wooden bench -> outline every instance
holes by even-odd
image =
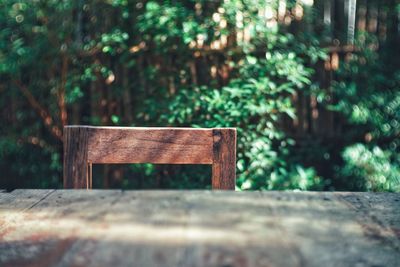
[[[236,144],[236,128],[150,128],[128,127],[105,127],[83,126],[64,126],[64,188],[87,189],[92,188],[92,164],[117,163],[143,163],[166,164],[212,164],[212,189],[235,190]]]

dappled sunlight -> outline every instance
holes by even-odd
[[[67,191],[59,191],[49,196],[46,202],[41,203],[29,210],[22,212],[11,208],[1,209],[0,214],[2,218],[2,229],[8,228],[15,224],[22,225],[27,231],[27,235],[33,231],[52,233],[71,233],[87,238],[92,237],[101,232],[106,230],[106,236],[123,240],[138,239],[151,242],[160,242],[173,238],[172,243],[192,242],[220,244],[228,240],[235,241],[248,241],[263,244],[265,236],[278,239],[282,232],[291,231],[296,234],[310,233],[314,236],[328,237],[334,232],[344,237],[349,236],[363,236],[363,230],[359,225],[355,224],[356,214],[350,211],[345,203],[338,201],[338,197],[332,194],[276,192],[252,194],[248,193],[238,193],[233,195],[226,192],[210,193],[202,194],[199,190],[184,194],[177,191],[156,191],[134,192],[106,191],[87,191],[83,190],[66,199]],[[374,213],[394,212],[393,207],[378,206],[374,207]],[[12,233],[8,233],[3,238],[12,238]]]
[[[104,220],[96,221],[89,219],[67,216],[61,219],[42,219],[49,216],[44,212],[26,213],[22,215],[17,213],[7,212],[7,214],[0,212],[0,216],[9,218],[2,227],[1,232],[3,241],[7,242],[24,240],[54,238],[61,238],[70,237],[88,239],[97,238],[102,235],[102,239],[110,241],[119,241],[137,243],[165,244],[165,246],[170,246],[186,244],[193,242],[200,244],[223,244],[226,242],[239,242],[246,241],[246,235],[240,232],[232,233],[230,229],[221,229],[209,227],[189,226],[182,224],[173,224],[163,225],[163,223],[138,223],[133,220],[128,221],[124,219],[128,217],[132,219],[130,215],[126,214],[116,214],[107,216]],[[14,224],[18,224],[18,231],[8,231]],[[27,221],[21,224],[21,220]],[[111,218],[111,222],[107,221]],[[168,221],[169,218],[164,218]],[[254,227],[254,230],[259,230]]]
[[[399,225],[398,194],[290,192],[234,192],[212,191],[168,191],[66,190],[44,191],[41,197],[38,191],[16,190],[10,193],[0,193],[0,199],[13,199],[11,196],[22,195],[5,205],[0,205],[0,261],[12,264],[16,260],[35,260],[51,255],[58,255],[57,262],[67,261],[70,265],[80,258],[85,263],[90,263],[92,257],[108,263],[117,262],[124,266],[128,262],[156,263],[167,262],[167,266],[178,266],[177,262],[196,263],[192,266],[226,266],[222,263],[229,263],[233,266],[303,266],[305,260],[313,266],[320,266],[327,257],[340,265],[352,258],[355,264],[360,261],[376,265],[383,259],[389,263],[395,261],[400,242],[397,230]],[[24,249],[30,249],[25,259],[16,256]],[[319,258],[314,254],[325,255]]]

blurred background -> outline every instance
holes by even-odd
[[[237,190],[275,189],[375,191],[400,191],[400,3],[396,0],[286,0],[144,1],[111,0],[1,0],[0,8],[0,188],[62,188],[62,129],[66,124],[137,126],[238,127]],[[137,164],[133,165],[95,165],[94,170],[94,187],[134,189],[159,188],[210,188],[211,166]]]

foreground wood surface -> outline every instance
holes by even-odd
[[[0,191],[0,266],[180,266],[197,267],[296,266],[400,266],[400,194],[378,193],[246,192],[212,191],[135,191],[101,190],[16,190],[10,193]]]

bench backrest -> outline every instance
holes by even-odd
[[[212,189],[234,190],[236,174],[236,128],[152,128],[130,127],[105,127],[83,126],[64,126],[64,188],[92,188],[92,163],[143,163],[166,164],[212,164]]]

